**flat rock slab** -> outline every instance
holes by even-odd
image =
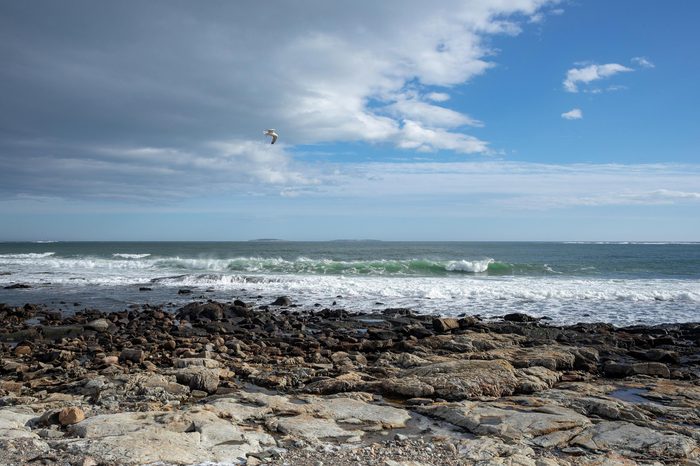
[[[39,440],[38,434],[33,433],[27,425],[31,420],[37,417],[32,410],[25,407],[16,407],[0,409],[0,443],[12,439],[18,439]]]
[[[394,428],[405,427],[406,423],[411,417],[408,411],[404,409],[397,408],[372,404],[357,399],[342,397],[335,398],[316,398],[308,400],[315,414],[324,417],[328,417],[338,422],[357,420],[364,425],[371,425],[380,428]]]
[[[64,440],[65,448],[70,452],[80,452],[97,457],[105,461],[123,464],[144,464],[158,462],[181,464],[196,463],[205,461],[220,462],[240,461],[248,453],[260,451],[275,444],[274,439],[268,434],[258,429],[241,426],[229,420],[219,418],[216,413],[199,408],[183,412],[122,413],[93,416],[71,427],[70,431],[81,438]]]
[[[297,438],[301,438],[310,442],[316,443],[322,440],[333,440],[345,442],[352,441],[360,441],[365,431],[353,429],[346,429],[340,426],[332,419],[324,419],[313,417],[309,415],[300,415],[298,416],[277,418],[275,424],[268,424],[268,427],[275,427],[281,433]]]
[[[564,443],[580,432],[583,428],[591,425],[591,421],[587,417],[583,416],[572,410],[554,405],[534,407],[525,407],[506,403],[464,402],[428,406],[417,408],[422,413],[446,421],[463,428],[474,434],[495,436],[508,441],[528,440],[532,443],[539,446],[550,446]]]
[[[700,449],[695,441],[686,436],[669,432],[661,432],[625,422],[602,422],[588,428],[572,439],[571,444],[579,445],[592,450],[625,452],[631,456],[647,458],[685,458],[690,459],[697,458],[700,454]]]

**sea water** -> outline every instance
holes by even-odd
[[[233,300],[237,298],[263,305],[284,294],[305,309],[328,307],[361,310],[407,307],[421,313],[449,315],[477,314],[487,318],[517,311],[550,318],[557,323],[602,321],[618,324],[700,321],[700,243],[514,242],[411,242],[343,241],[317,242],[254,241],[246,242],[66,242],[0,243],[0,301],[16,306],[28,302],[49,304],[65,311],[87,308],[122,310],[133,304],[163,304],[173,308],[195,299]],[[30,285],[29,289],[3,289],[15,283]],[[178,294],[183,289],[191,290],[192,294]]]

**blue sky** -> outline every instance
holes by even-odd
[[[239,240],[268,237],[302,240],[365,238],[408,240],[643,240],[700,241],[700,110],[700,63],[696,61],[700,7],[694,2],[505,0],[501,1],[355,2],[350,6],[317,1],[255,3],[251,2],[123,2],[106,6],[84,1],[23,3],[0,0],[0,215],[0,240]],[[273,126],[281,136],[277,144],[269,145],[261,132]]]

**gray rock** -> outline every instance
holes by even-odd
[[[625,452],[630,455],[641,457],[646,459],[655,458],[685,458],[690,459],[697,458],[700,452],[697,443],[689,437],[669,432],[662,432],[625,422],[602,422],[587,428],[571,441],[571,445],[579,445],[591,450]]]

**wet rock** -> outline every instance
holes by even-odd
[[[92,321],[85,325],[87,329],[88,328],[100,332],[105,332],[111,327],[112,323],[106,319],[102,318],[103,319],[96,319]]]
[[[16,284],[9,285],[4,287],[4,289],[27,289],[31,288],[31,286],[27,284],[19,283],[14,283]]]
[[[513,322],[534,322],[540,319],[536,318],[523,313],[511,313],[505,315],[502,317],[504,321]]]
[[[281,296],[276,299],[271,304],[271,305],[278,306],[290,306],[292,303],[291,299],[285,296]]]
[[[44,325],[39,328],[44,337],[45,338],[51,340],[59,340],[65,338],[74,338],[79,336],[84,333],[84,327],[80,326],[67,325],[57,326],[50,326]]]

